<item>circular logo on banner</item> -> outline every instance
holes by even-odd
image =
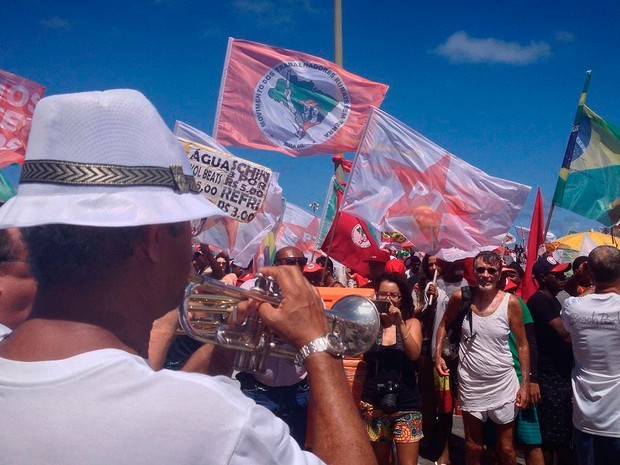
[[[371,242],[369,240],[362,227],[358,224],[359,225],[354,226],[351,232],[351,239],[353,243],[357,246],[361,248],[367,248],[371,246]]]
[[[299,62],[282,62],[268,70],[259,81],[254,89],[253,110],[257,124],[263,133],[274,145],[294,150],[302,150],[312,146],[321,144],[332,138],[347,121],[350,114],[350,96],[342,78],[332,69],[315,63]]]

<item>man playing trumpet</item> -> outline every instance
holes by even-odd
[[[0,343],[0,407],[6,427],[0,437],[3,462],[13,464],[211,464],[314,463],[375,464],[374,457],[348,388],[341,360],[315,345],[316,350],[305,358],[314,406],[314,455],[300,450],[284,423],[246,397],[225,378],[163,370],[155,373],[145,361],[152,322],[180,304],[191,263],[191,220],[222,213],[196,192],[190,167],[182,148],[148,100],[136,91],[117,90],[53,96],[42,99],[36,107],[18,194],[0,209],[0,227],[22,227],[34,275],[39,283],[30,318]],[[321,300],[296,267],[285,266],[260,270],[278,281],[285,298],[278,309],[267,303],[248,302],[249,311],[255,310],[268,325],[298,349],[307,348],[328,331]]]

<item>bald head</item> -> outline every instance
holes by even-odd
[[[611,246],[598,246],[589,254],[587,263],[593,280],[596,285],[603,285],[614,284],[620,281],[620,250]]]
[[[297,265],[303,268],[307,262],[307,259],[299,248],[291,246],[279,249],[276,253],[275,258],[275,266],[284,265]]]

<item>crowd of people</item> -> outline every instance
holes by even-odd
[[[46,97],[36,107],[19,193],[0,209],[0,410],[7,425],[0,437],[3,464],[70,464],[245,463],[417,465],[420,454],[439,464],[461,463],[451,446],[454,413],[463,416],[466,464],[487,463],[514,464],[520,447],[528,465],[611,464],[620,459],[620,249],[604,245],[566,265],[547,253],[534,259],[533,274],[538,290],[531,296],[522,296],[523,265],[490,250],[464,261],[448,262],[427,253],[398,258],[385,251],[368,258],[368,277],[349,269],[339,277],[329,256],[307,257],[297,246],[277,249],[274,264],[258,270],[204,244],[191,242],[201,219],[220,214],[209,201],[197,193],[187,157],[150,102],[137,91],[119,90]],[[254,288],[258,272],[276,280],[284,298],[279,306],[251,299],[238,303],[238,312],[228,318],[231,325],[243,324],[243,316],[254,313],[298,352],[296,360],[268,355],[264,372],[233,371],[234,351],[212,344],[205,344],[178,333],[178,310],[189,275],[206,275],[242,289]],[[325,304],[316,288],[357,287],[372,291],[382,327],[372,347],[363,355],[361,397],[356,405],[324,312]]]

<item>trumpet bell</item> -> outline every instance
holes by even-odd
[[[365,297],[358,295],[349,295],[343,297],[336,302],[330,310],[325,311],[333,333],[339,336],[345,347],[345,355],[350,356],[358,356],[368,351],[376,341],[380,330],[380,321],[378,312],[373,301]]]

